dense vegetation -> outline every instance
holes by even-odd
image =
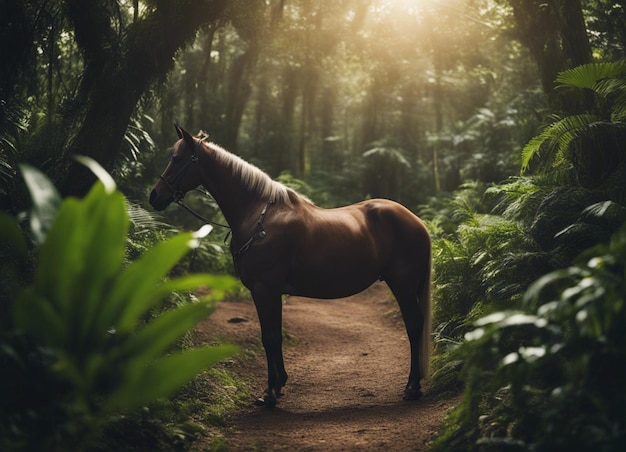
[[[92,308],[119,304],[123,294],[96,288],[123,287],[140,273],[148,294],[162,277],[167,281],[159,290],[186,289],[199,282],[217,289],[225,284],[220,278],[196,275],[193,271],[233,273],[219,232],[199,241],[197,249],[177,266],[173,256],[167,268],[144,268],[152,253],[170,246],[182,252],[189,237],[173,238],[177,229],[198,230],[198,220],[172,207],[160,218],[144,209],[148,189],[165,166],[176,122],[191,130],[206,130],[213,141],[240,155],[323,206],[342,205],[373,196],[399,200],[427,220],[433,238],[434,258],[436,359],[432,381],[433,392],[464,391],[463,400],[435,441],[434,448],[470,450],[599,448],[620,450],[626,442],[626,411],[620,384],[624,380],[626,185],[626,6],[622,0],[461,0],[457,1],[353,0],[189,1],[125,0],[0,2],[0,283],[1,446],[19,447],[29,438],[51,448],[73,441],[85,448],[104,436],[103,448],[152,443],[151,436],[184,449],[192,435],[183,429],[194,384],[219,376],[203,376],[169,399],[147,401],[173,390],[136,396],[135,407],[116,403],[141,380],[132,353],[119,355],[124,348],[166,362],[188,352],[182,328],[153,351],[132,343],[185,312],[207,311],[185,291],[138,305],[132,313],[114,312],[92,332],[84,329],[94,323]],[[84,165],[75,163],[75,155],[91,156],[113,176],[120,191],[108,192]],[[201,194],[188,194],[190,205],[222,223],[216,204]],[[113,380],[104,374],[117,366],[126,370]],[[83,338],[78,349],[64,335]]]

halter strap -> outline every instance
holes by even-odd
[[[249,250],[256,239],[264,239],[267,235],[264,226],[264,221],[268,210],[271,205],[275,203],[275,200],[270,200],[265,206],[257,222],[257,228],[253,235],[250,237],[238,251],[230,251],[234,255],[239,256],[243,254]]]

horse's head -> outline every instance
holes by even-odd
[[[196,139],[183,129],[175,126],[179,139],[173,147],[172,152],[171,159],[165,170],[159,178],[151,191],[149,200],[154,209],[158,211],[164,210],[172,201],[178,201],[182,199],[186,193],[200,185],[200,171],[197,164],[199,156],[199,150],[202,145],[201,141]]]

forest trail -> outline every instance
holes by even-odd
[[[277,406],[272,409],[254,407],[251,399],[249,407],[229,418],[225,438],[230,450],[320,450],[423,450],[445,414],[458,400],[437,400],[429,394],[427,384],[424,398],[416,402],[402,401],[402,393],[408,376],[409,360],[409,343],[401,320],[388,314],[396,305],[385,284],[380,283],[357,295],[337,300],[319,300],[297,297],[289,297],[284,305],[283,323],[288,338],[285,345],[285,361],[289,379]],[[260,331],[253,303],[249,301],[221,302],[214,313],[196,329],[196,340],[207,341],[213,336],[225,337],[244,348],[260,342]],[[243,364],[242,372],[253,377],[256,396],[262,394],[266,381],[265,357],[261,349],[253,363]]]

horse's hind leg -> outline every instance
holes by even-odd
[[[420,380],[425,377],[425,363],[430,356],[421,356],[427,354],[424,341],[428,342],[430,331],[425,331],[425,328],[429,329],[429,322],[420,303],[427,303],[430,307],[428,288],[421,287],[419,282],[415,281],[415,276],[401,273],[386,276],[385,280],[392,291],[398,303],[404,321],[410,344],[411,359],[410,372],[404,394],[404,400],[416,400],[422,398]]]
[[[263,396],[257,400],[256,405],[272,407],[275,406],[288,377],[284,367],[284,362],[282,350],[282,302],[280,294],[269,294],[262,290],[257,290],[252,293],[261,327],[262,341],[266,354],[268,373],[268,385]]]

